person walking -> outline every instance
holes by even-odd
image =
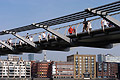
[[[44,31],[42,34],[42,39],[46,39],[46,35]]]
[[[10,44],[9,40],[10,40],[9,38],[6,42],[9,46]]]
[[[73,32],[75,35],[76,31],[75,26],[73,29]]]
[[[39,34],[38,38],[39,40],[39,44],[42,39],[41,34]]]
[[[73,33],[73,29],[70,25],[70,29],[69,27],[68,31],[70,35]]]
[[[12,39],[10,37],[9,42],[10,46],[12,46]]]
[[[108,24],[109,27],[113,27],[113,25],[110,21]]]
[[[107,21],[104,19],[102,20],[101,21],[101,26],[103,30],[104,32],[104,30],[108,25]]]
[[[28,36],[29,32],[28,34],[27,32],[26,39],[29,39],[29,34]]]
[[[32,36],[28,39],[32,42],[33,42],[33,38]]]
[[[49,33],[47,37],[49,41],[50,38],[50,34]]]
[[[92,29],[91,23],[92,22],[88,21],[87,29],[88,33],[90,33]]]
[[[88,20],[87,22],[85,17],[83,23],[83,31],[82,31],[83,33],[86,29],[87,32],[88,22]]]

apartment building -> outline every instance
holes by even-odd
[[[74,78],[77,79],[92,79],[96,78],[96,55],[79,55],[78,53],[73,55],[67,56],[67,61],[70,62],[74,62]]]
[[[44,61],[38,62],[33,62],[31,68],[32,73],[32,77],[37,78],[52,78],[52,66],[53,62],[51,61],[46,61],[48,60]]]
[[[108,78],[113,79],[111,78],[115,79],[113,78],[118,78],[120,73],[118,71],[119,67],[118,69],[118,64],[117,63],[109,62],[103,62],[101,63],[97,62],[96,66],[97,64],[97,69],[96,67],[97,71],[97,78]]]
[[[52,74],[53,78],[60,78],[58,79],[65,78],[73,78],[74,76],[74,63],[72,62],[61,61],[57,61],[55,62],[54,63],[52,69]]]
[[[0,78],[31,78],[31,62],[27,61],[25,61],[21,59],[20,60],[16,59],[16,56],[14,59],[8,58],[8,60],[0,60]]]

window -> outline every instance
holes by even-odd
[[[104,78],[107,78],[107,76],[104,76]]]
[[[91,59],[94,59],[94,57],[91,57]]]
[[[100,76],[98,76],[98,78],[103,78]]]
[[[82,75],[80,75],[80,78],[82,78]]]

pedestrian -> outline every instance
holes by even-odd
[[[28,39],[32,42],[33,42],[33,38],[32,36]]]
[[[109,27],[113,27],[113,25],[110,21],[108,24]]]
[[[102,20],[101,21],[101,26],[103,30],[104,32],[104,30],[108,25],[107,21],[104,19]]]
[[[44,31],[42,34],[42,39],[46,39],[46,35]]]
[[[29,33],[27,33],[26,38],[27,39],[29,39]]]
[[[38,38],[39,40],[39,44],[42,39],[41,34],[39,34]]]
[[[50,34],[48,34],[47,38],[50,39]]]
[[[12,46],[12,39],[10,37],[9,42],[10,46]]]
[[[87,29],[88,33],[90,33],[92,29],[91,23],[92,22],[88,21]]]
[[[73,29],[70,25],[70,29],[69,27],[68,31],[70,35],[73,33]]]
[[[88,20],[87,22],[85,17],[83,23],[83,31],[82,31],[83,33],[86,29],[87,32],[88,22]]]
[[[75,26],[73,29],[73,32],[75,35],[76,31]]]
[[[52,38],[56,37],[52,34],[51,37]]]
[[[9,40],[10,40],[9,38],[6,42],[9,46],[10,44]]]

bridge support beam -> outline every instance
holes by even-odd
[[[9,49],[13,51],[14,51],[14,48],[6,43],[0,40],[0,43]]]
[[[34,26],[42,28],[55,35],[58,37],[59,37],[65,41],[69,43],[71,42],[70,38],[65,36],[54,30],[53,30],[47,26],[41,25],[33,24]]]
[[[16,33],[16,32],[4,31],[3,32],[10,34],[11,34],[25,42],[33,47],[37,47],[37,45],[36,44],[32,42],[27,39],[26,39],[23,37],[17,34]]]
[[[108,15],[107,14],[106,12],[105,12],[94,10],[90,8],[89,8],[85,10],[86,12],[91,13],[95,15],[101,16],[103,18],[107,21],[118,27],[120,27],[120,21],[119,21]]]

